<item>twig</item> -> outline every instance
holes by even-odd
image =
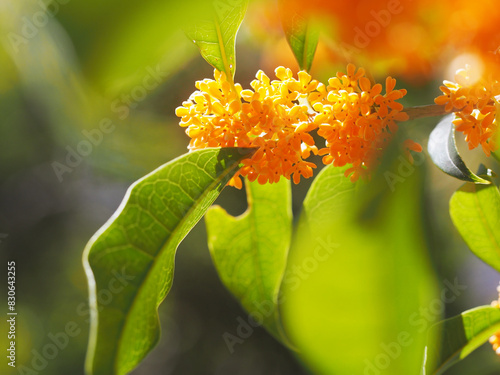
[[[428,117],[442,116],[448,113],[443,105],[431,104],[433,105],[427,105],[411,107],[406,108],[402,111],[408,114],[410,120]]]

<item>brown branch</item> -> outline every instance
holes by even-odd
[[[406,108],[402,111],[408,114],[410,120],[428,117],[442,116],[452,112],[457,112],[461,110],[454,107],[450,112],[445,112],[445,106],[443,105],[431,104],[433,105],[427,105],[411,107]],[[494,105],[496,101],[500,101],[500,95],[493,97],[493,100],[488,104]]]
[[[433,104],[431,105],[427,105],[411,107],[406,108],[402,111],[408,114],[410,120],[428,117],[442,116],[450,112],[445,112],[445,106],[441,105]]]

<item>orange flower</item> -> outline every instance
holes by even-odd
[[[467,53],[476,55],[485,61],[496,60],[497,64],[492,67],[500,74],[499,60],[493,55],[500,53],[500,8],[497,0],[483,0],[479,4],[468,0],[424,0],[402,1],[370,0],[307,0],[279,0],[281,16],[285,25],[293,22],[297,14],[301,16],[308,15],[318,19],[324,27],[322,33],[324,45],[320,42],[319,49],[327,49],[330,62],[336,64],[340,61],[355,61],[360,64],[371,64],[376,73],[391,72],[398,75],[405,74],[407,79],[412,78],[415,83],[421,83],[432,78],[438,64],[442,62],[446,65],[459,55]],[[268,6],[266,1],[262,6]]]
[[[180,125],[187,128],[186,133],[191,139],[189,148],[193,150],[208,147],[252,147],[258,150],[250,157],[243,160],[241,169],[228,183],[238,188],[242,187],[240,176],[246,176],[251,182],[256,180],[261,184],[278,182],[282,176],[297,183],[303,178],[310,178],[316,165],[305,160],[313,153],[323,155],[323,163],[336,166],[353,165],[345,173],[354,183],[359,177],[368,178],[372,170],[378,165],[381,154],[397,130],[396,121],[406,121],[408,117],[401,104],[396,101],[406,94],[406,90],[394,90],[396,81],[389,76],[386,81],[386,93],[382,95],[382,84],[372,85],[362,68],[357,70],[353,64],[348,64],[346,73],[337,73],[336,77],[330,79],[327,86],[315,80],[305,71],[299,72],[296,79],[290,69],[279,67],[275,70],[277,80],[272,81],[260,70],[250,85],[251,89],[244,90],[238,84],[233,91],[224,74],[216,71],[213,80],[206,79],[196,83],[197,90],[175,112],[181,118]],[[310,132],[315,131],[326,140],[326,146],[318,151]],[[408,148],[418,151],[414,143]]]
[[[255,147],[259,149],[251,157],[242,161],[243,166],[228,184],[239,188],[243,187],[239,176],[247,176],[250,181],[257,180],[260,184],[278,182],[281,176],[298,183],[301,176],[305,178],[311,177],[316,166],[312,163],[304,161],[312,152],[317,154],[317,149],[309,132],[316,126],[309,118],[307,105],[300,104],[299,100],[305,100],[310,93],[319,85],[307,72],[299,72],[298,80],[294,78],[291,70],[280,67],[275,70],[279,80],[272,81],[261,70],[256,74],[257,79],[251,82],[252,89],[242,90],[241,85],[235,85],[236,92],[231,92],[231,88],[224,73],[215,71],[214,76],[215,80],[204,80],[196,83],[197,90],[182,106],[177,108],[176,113],[181,119],[180,125],[186,127],[186,133],[191,137],[190,150],[208,147]]]
[[[412,165],[414,162],[413,156],[412,156],[410,151],[418,152],[422,152],[423,149],[421,145],[409,139],[408,139],[404,141],[403,145],[405,154]]]
[[[439,87],[444,94],[435,99],[435,104],[444,105],[447,112],[456,111],[456,117],[454,122],[456,130],[463,133],[468,144],[469,149],[473,149],[481,145],[486,155],[490,156],[491,152],[496,150],[497,146],[495,141],[498,127],[496,119],[498,103],[495,96],[500,95],[500,82],[492,79],[487,79],[481,78],[473,83],[471,77],[473,73],[468,65],[465,69],[461,69],[456,72],[455,79],[456,82],[444,81],[444,86]]]
[[[389,76],[386,80],[386,93],[382,95],[382,85],[376,84],[372,86],[363,68],[357,70],[353,64],[349,64],[347,68],[347,74],[337,72],[337,77],[330,79],[325,94],[310,98],[313,107],[318,113],[314,120],[319,129],[318,134],[326,140],[326,147],[319,150],[325,164],[331,163],[335,166],[352,165],[345,173],[354,183],[359,177],[368,178],[371,172],[377,165],[383,151],[397,130],[396,121],[406,121],[409,116],[401,111],[404,107],[396,101],[406,94],[406,90],[393,90],[397,81]]]

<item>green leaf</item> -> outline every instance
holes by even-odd
[[[280,0],[280,12],[282,20],[282,23],[286,38],[298,63],[301,70],[309,71],[311,68],[319,38],[319,30],[312,26],[310,18],[306,16],[288,2],[283,0]]]
[[[213,0],[212,6],[204,17],[194,19],[193,25],[187,28],[186,33],[189,38],[199,47],[201,54],[206,61],[218,70],[225,72],[228,77],[233,78],[236,66],[235,55],[235,43],[236,35],[245,15],[248,4],[248,0]]]
[[[455,226],[473,253],[500,272],[500,194],[498,188],[494,185],[479,185],[467,183],[454,193],[450,201],[450,215]]]
[[[256,182],[246,184],[248,200],[248,209],[243,215],[236,217],[229,215],[225,210],[218,206],[209,209],[205,217],[207,227],[209,248],[219,275],[222,281],[254,319],[261,323],[276,337],[286,341],[282,334],[281,329],[278,308],[278,293],[285,269],[288,252],[291,240],[291,229],[292,221],[290,180],[282,179],[279,183],[261,185]]]
[[[427,353],[424,368],[424,375],[438,375],[443,373],[454,364],[463,359],[473,351],[487,341],[489,337],[500,330],[500,309],[489,306],[482,306],[464,312],[460,315],[441,321],[431,328],[441,334],[441,342],[439,346],[429,345],[426,349]]]
[[[436,297],[433,273],[429,263],[422,223],[421,173],[417,169],[395,188],[392,194],[385,188],[385,194],[377,198],[379,208],[366,219],[359,219],[361,197],[374,186],[355,186],[343,175],[347,167],[339,168],[327,166],[315,179],[305,199],[297,233],[294,238],[283,283],[282,314],[285,330],[304,361],[315,374],[378,374],[391,375],[412,374],[422,366],[422,355],[426,340],[426,330],[440,317],[421,313],[421,306],[427,308]]]
[[[112,0],[105,1],[89,0],[81,3],[73,2],[68,7],[61,2],[60,11],[57,15],[76,50],[86,77],[101,90],[105,90],[105,94],[114,107],[133,104],[143,100],[143,91],[149,92],[172,76],[177,71],[186,66],[186,62],[198,53],[186,39],[182,29],[198,11],[203,11],[205,0],[163,1],[143,1],[145,2]],[[106,105],[109,109],[110,103],[105,100]],[[100,97],[100,104],[104,100]]]
[[[465,164],[458,152],[455,141],[455,128],[452,122],[455,117],[454,113],[444,117],[433,130],[430,135],[428,143],[428,152],[435,165],[448,175],[464,181],[482,184],[490,184],[490,181],[484,179],[474,174]]]
[[[207,149],[189,153],[166,164],[139,180],[130,187],[120,207],[112,217],[92,238],[85,249],[84,264],[89,282],[91,313],[91,329],[86,366],[88,373],[96,375],[125,374],[132,370],[154,346],[159,339],[158,307],[167,294],[172,284],[175,252],[179,243],[199,220],[237,170],[242,158],[248,157],[249,149]]]

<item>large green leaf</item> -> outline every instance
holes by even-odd
[[[319,38],[319,30],[312,26],[310,18],[306,16],[298,9],[293,6],[287,1],[282,0],[279,2],[283,28],[288,42],[299,65],[300,69],[308,71],[311,69],[312,64]]]
[[[494,185],[476,185],[471,183],[467,183],[454,193],[450,201],[450,214],[454,224],[469,247],[477,256],[500,272],[500,194],[498,188]]]
[[[159,329],[157,308],[168,292],[172,283],[175,253],[177,246],[204,214],[239,167],[240,160],[248,155],[249,149],[207,149],[189,153],[166,164],[138,181],[131,186],[117,212],[92,238],[85,249],[84,263],[89,283],[92,320],[88,354],[86,366],[89,373],[96,375],[126,374],[134,368],[152,348],[159,338]]]
[[[455,114],[449,114],[442,119],[436,126],[429,136],[428,147],[428,152],[435,165],[447,174],[460,180],[482,184],[490,184],[490,181],[484,179],[474,174],[465,164],[458,152],[455,141],[455,128],[452,122],[455,117]]]
[[[436,324],[432,329],[437,331],[441,336],[441,342],[439,346],[429,345],[426,349],[427,354],[424,369],[424,375],[437,375],[441,374],[452,365],[463,359],[473,351],[488,340],[489,337],[500,330],[500,309],[489,306],[482,306],[464,312],[459,315],[443,321]]]
[[[235,53],[235,43],[236,35],[245,15],[248,4],[248,0],[212,0],[212,6],[207,13],[202,17],[195,17],[193,20],[193,25],[186,29],[187,36],[199,47],[201,54],[205,59],[209,63],[218,70],[226,73],[228,77],[233,77],[236,68]]]
[[[368,207],[372,212],[360,219],[358,203],[365,200],[359,199],[374,186],[370,185],[358,190],[344,175],[345,169],[328,166],[317,176],[305,199],[297,234],[294,238],[283,283],[282,314],[285,328],[294,346],[298,348],[303,359],[316,374],[416,374],[421,366],[427,328],[438,318],[439,313],[422,315],[422,305],[426,310],[436,295],[433,276],[429,265],[422,227],[421,204],[421,181],[419,169],[407,177],[391,193],[387,192],[378,198],[375,206]]]
[[[206,0],[163,1],[132,1],[110,0],[104,1],[88,0],[84,2],[69,2],[68,5],[60,4],[57,15],[68,34],[78,53],[85,76],[105,91],[109,100],[131,101],[135,103],[142,101],[144,90],[148,92],[163,82],[176,71],[186,65],[186,60],[196,55],[196,50],[186,40],[181,29],[197,14],[204,12]],[[34,10],[26,15],[34,14]],[[51,4],[54,8],[58,4]]]
[[[209,209],[205,217],[207,227],[209,248],[221,280],[237,298],[254,319],[263,324],[277,338],[282,337],[278,308],[278,293],[285,269],[287,257],[291,239],[291,230],[292,220],[290,180],[283,179],[279,183],[262,185],[255,182],[246,184],[249,207],[244,214],[236,218],[230,215],[220,207],[216,206]],[[235,341],[229,337],[225,337],[228,347],[233,348]]]

